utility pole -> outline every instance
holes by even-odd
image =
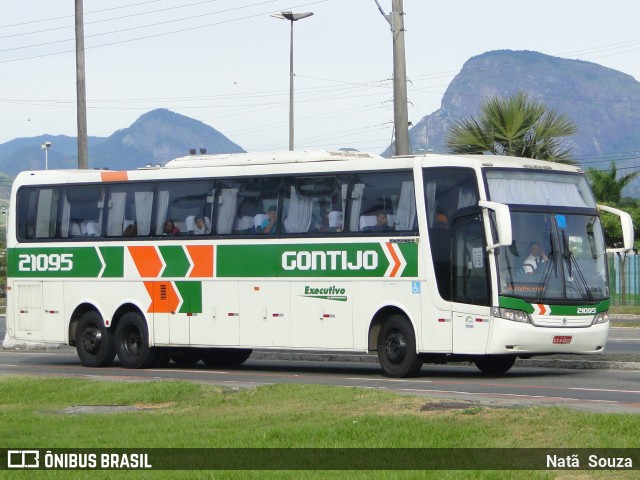
[[[84,45],[83,10],[83,0],[75,0],[75,24],[76,46],[76,74],[77,96],[77,125],[78,159],[78,168],[83,169],[88,169],[88,151],[87,128],[86,99],[85,70]]]
[[[408,131],[408,106],[405,52],[403,0],[392,0],[392,11],[391,15],[393,39],[394,88],[394,120],[396,151],[396,155],[409,155],[410,151]]]
[[[378,7],[381,13],[391,26],[393,38],[393,63],[394,109],[395,155],[410,155],[410,148],[408,130],[409,125],[408,118],[408,110],[407,87],[404,32],[404,23],[403,0],[392,0],[392,11],[390,15],[386,15],[379,3],[378,0],[374,0]]]

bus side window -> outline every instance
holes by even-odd
[[[343,231],[343,212],[348,184],[348,180],[335,175],[296,177],[288,179],[285,189],[285,196],[283,204],[284,220],[284,228],[287,234],[298,234],[339,233]]]
[[[362,174],[358,175],[352,187],[349,202],[349,232],[357,232],[377,233],[384,232],[412,232],[417,230],[415,195],[411,171],[401,171],[399,172],[386,172]]]
[[[190,230],[194,231],[193,225],[187,225],[187,219],[201,217],[206,221],[207,233],[215,233],[215,228],[212,232],[214,208],[214,202],[216,191],[211,180],[181,180],[161,183],[158,188],[156,197],[154,235],[161,236],[186,235]],[[167,221],[173,222],[173,228],[165,232]]]
[[[254,223],[252,233],[260,235],[274,235],[283,233],[283,228],[282,215],[286,215],[285,211],[280,212],[280,193],[281,179],[276,177],[263,177],[265,178],[244,179],[249,190],[245,193],[256,192],[257,213],[254,217]],[[275,221],[273,224],[274,213],[275,209]]]
[[[61,199],[62,206],[59,222],[59,234],[61,238],[92,237],[98,237],[102,236],[102,229],[104,198],[104,191],[102,185],[94,185],[92,186],[77,186],[68,187]]]

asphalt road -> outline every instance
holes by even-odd
[[[201,364],[191,368],[165,368],[141,370],[129,370],[121,368],[115,362],[112,367],[96,369],[82,367],[75,353],[68,348],[61,351],[0,351],[0,375],[56,376],[134,381],[178,379],[244,388],[277,383],[320,384],[370,388],[462,402],[464,406],[487,406],[508,408],[516,406],[549,406],[558,405],[599,412],[627,412],[640,413],[640,381],[637,371],[619,370],[576,370],[514,367],[508,374],[499,377],[485,376],[472,366],[440,366],[426,365],[417,379],[392,379],[384,377],[377,365],[330,362],[307,362],[252,360],[235,369],[210,369]]]
[[[640,354],[640,328],[614,327],[610,331],[609,338],[605,349],[605,353],[610,354]]]
[[[117,359],[112,367],[101,369],[83,368],[73,348],[63,348],[59,350],[14,351],[0,351],[0,375],[35,375],[136,380],[178,379],[246,387],[277,383],[295,383],[355,386],[400,392],[461,401],[471,405],[489,405],[503,407],[529,405],[564,405],[591,411],[640,413],[640,378],[635,370],[577,370],[515,366],[506,376],[496,377],[483,376],[474,366],[447,365],[443,366],[425,365],[417,379],[390,379],[381,375],[380,366],[374,364],[327,361],[323,362],[262,359],[251,359],[239,368],[220,370],[208,368],[201,364],[189,369],[171,368],[139,370],[128,370],[118,367]],[[607,353],[640,353],[640,329],[612,328]],[[6,325],[4,316],[0,316],[0,340],[4,338]]]

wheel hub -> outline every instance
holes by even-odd
[[[90,327],[85,329],[82,339],[83,343],[84,350],[89,353],[94,355],[99,352],[102,341],[102,334],[98,328],[94,327]]]
[[[387,337],[385,346],[385,350],[388,360],[399,365],[405,357],[407,345],[404,336],[401,332],[397,331],[391,331]]]
[[[142,337],[139,331],[135,328],[131,328],[126,332],[124,346],[126,350],[130,355],[135,356],[139,356],[142,348]]]

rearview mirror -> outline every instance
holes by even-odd
[[[509,208],[507,205],[500,203],[481,200],[477,203],[481,208],[485,208],[494,211],[495,213],[497,236],[498,243],[486,247],[487,251],[489,251],[499,247],[507,247],[511,245],[513,241],[512,236],[512,229],[511,218]]]
[[[623,248],[617,248],[607,249],[607,253],[622,253],[633,249],[634,239],[634,232],[632,219],[629,214],[623,211],[609,206],[597,205],[598,210],[609,212],[619,217],[621,222],[623,238]]]

